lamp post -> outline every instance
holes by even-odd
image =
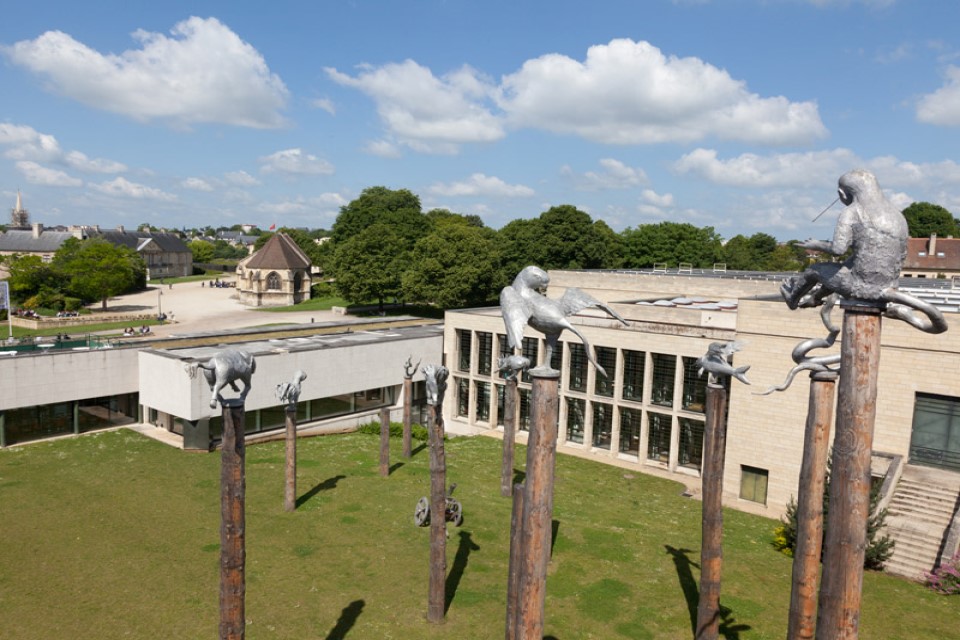
[[[162,315],[162,307],[161,302],[162,294],[162,290],[158,288],[158,312],[157,317],[161,324],[163,324]]]

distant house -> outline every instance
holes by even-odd
[[[0,255],[39,255],[45,261],[49,261],[67,239],[101,238],[116,246],[126,246],[137,252],[146,263],[148,279],[185,276],[192,274],[192,253],[183,240],[174,234],[145,231],[126,231],[122,225],[113,230],[102,230],[97,226],[72,226],[67,230],[55,229],[45,229],[41,223],[33,223],[30,229],[9,229],[0,236]]]
[[[935,233],[928,238],[909,238],[907,256],[902,271],[902,276],[911,276],[921,278],[949,278],[956,275],[960,275],[960,239],[949,237],[939,239]]]
[[[234,246],[243,247],[248,250],[248,253],[252,253],[255,244],[259,237],[255,235],[247,235],[240,231],[218,230],[216,236],[213,240],[223,240]]]
[[[249,257],[241,260],[237,267],[237,288],[240,302],[249,306],[279,306],[296,304],[310,298],[311,278],[311,261],[295,242],[285,233],[276,233],[264,245],[261,249]]]

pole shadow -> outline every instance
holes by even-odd
[[[388,476],[392,475],[393,473],[403,467],[405,463],[401,462],[397,462],[390,466],[388,470]]]
[[[306,503],[321,491],[334,489],[339,481],[347,477],[344,475],[336,475],[321,482],[299,497],[296,501],[296,509]]]
[[[471,551],[475,551],[481,548],[472,541],[470,532],[460,530],[459,535],[460,539],[456,555],[450,572],[446,579],[445,586],[445,603],[444,614],[448,611],[456,592],[468,562]]]
[[[351,630],[362,611],[365,605],[365,601],[361,599],[352,602],[342,610],[341,614],[334,627],[327,636],[325,640],[344,640],[347,633]]]
[[[551,535],[550,558],[552,559],[553,550],[555,546],[559,531],[560,525],[560,521],[554,519],[552,520]]]
[[[411,458],[427,448],[427,443],[421,442],[420,444],[411,451]]]
[[[699,585],[690,567],[701,568],[698,564],[691,561],[687,554],[692,553],[690,549],[677,549],[664,544],[667,553],[673,557],[680,584],[686,601],[691,623],[691,630],[697,638],[697,626],[699,595]],[[721,604],[719,608],[720,621],[719,626],[719,634],[727,640],[740,640],[740,633],[752,629],[749,625],[737,624],[731,609]]]
[[[513,481],[512,485],[521,484],[525,481],[526,476],[525,471],[514,469]]]

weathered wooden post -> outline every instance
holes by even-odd
[[[381,477],[389,477],[389,445],[390,429],[389,408],[384,407],[379,411],[380,423],[380,444],[379,473]]]
[[[802,247],[847,257],[841,262],[819,262],[783,283],[780,290],[789,308],[816,306],[839,296],[844,310],[836,430],[834,438],[830,500],[817,619],[817,640],[852,640],[858,637],[864,559],[869,512],[870,469],[880,351],[881,314],[900,320],[929,333],[941,333],[948,328],[941,312],[930,304],[896,290],[909,236],[907,224],[898,208],[887,200],[872,173],[859,169],[844,174],[839,181],[839,199],[845,206],[837,221],[832,241],[806,241]]]
[[[819,371],[811,374],[807,417],[798,492],[796,515],[797,529],[796,547],[794,553],[790,607],[787,640],[813,640],[816,630],[816,608],[823,533],[823,498],[830,429],[833,419],[835,385],[839,373],[833,371]]]
[[[307,376],[302,370],[295,371],[292,382],[277,384],[276,395],[279,400],[286,403],[285,412],[285,477],[284,508],[288,513],[296,510],[296,437],[297,425],[296,418],[298,401],[302,382]]]
[[[431,484],[430,501],[430,563],[427,620],[433,623],[443,623],[445,612],[446,544],[446,469],[444,443],[444,426],[442,414],[442,405],[448,371],[444,366],[427,365],[423,369],[426,379],[429,410],[429,437]]]
[[[523,520],[523,506],[524,486],[521,482],[513,486],[513,499],[511,517],[511,541],[509,555],[505,640],[515,640],[518,603],[517,601],[520,581],[521,547]]]
[[[521,536],[521,550],[516,629],[516,640],[541,640],[543,636],[547,572],[551,551],[553,499],[557,434],[559,371],[531,369],[530,373],[532,382],[531,401],[531,422],[528,443],[524,488]]]
[[[838,408],[831,469],[830,506],[824,551],[816,637],[820,640],[853,639],[858,637],[864,558],[866,546],[867,523],[870,513],[870,468],[876,407],[881,328],[880,307],[856,301],[843,301],[840,307],[845,309],[842,332],[840,376],[838,391]]]
[[[704,449],[701,473],[702,485],[702,527],[701,574],[695,636],[697,640],[716,640],[719,636],[723,522],[722,495],[726,440],[727,390],[723,383],[728,377],[734,377],[744,383],[750,384],[745,375],[749,365],[734,369],[729,363],[729,358],[742,347],[740,342],[724,343],[715,342],[709,345],[707,354],[697,360],[700,376],[705,371],[709,372],[706,394]]]
[[[402,444],[403,450],[402,454],[404,458],[410,458],[412,455],[412,389],[413,391],[412,379],[421,362],[419,360],[417,365],[412,365],[412,357],[408,357],[403,369],[405,370],[402,389],[404,401],[403,406],[403,425]]]
[[[210,407],[215,408],[219,400],[222,410],[221,476],[220,579],[219,602],[220,610],[219,637],[223,640],[242,640],[245,635],[245,418],[244,400],[251,388],[251,378],[256,369],[255,358],[245,351],[226,350],[216,354],[206,362],[197,362],[184,366],[192,379],[198,370],[202,370],[212,392]],[[224,399],[220,393],[226,384],[239,391],[235,383],[239,380],[245,384],[238,398]]]
[[[529,359],[521,356],[509,356],[498,359],[498,369],[503,375],[506,381],[504,392],[504,414],[503,418],[504,428],[501,482],[501,494],[505,497],[510,497],[513,487],[513,475],[517,412],[516,408],[517,396],[517,380],[519,373],[529,368],[530,364]]]

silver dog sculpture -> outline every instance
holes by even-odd
[[[191,379],[195,378],[197,371],[202,370],[212,392],[210,403],[210,408],[216,408],[218,400],[221,404],[226,404],[220,393],[225,386],[229,384],[233,390],[240,393],[238,400],[242,404],[250,390],[252,376],[256,369],[256,364],[253,354],[243,351],[229,349],[217,353],[205,362],[196,362],[184,366]],[[244,382],[244,389],[241,391],[236,384],[238,380]]]
[[[516,380],[519,374],[524,371],[530,368],[530,359],[519,355],[512,355],[498,358],[498,370],[503,376],[504,380]]]
[[[295,410],[298,402],[301,391],[301,383],[307,378],[307,374],[301,370],[297,370],[294,374],[291,382],[278,384],[276,388],[276,395],[279,401],[287,403],[287,410]]]

